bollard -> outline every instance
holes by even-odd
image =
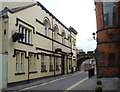
[[[102,87],[99,86],[95,88],[95,92],[102,92]]]
[[[97,85],[102,85],[102,81],[101,80],[97,80]]]

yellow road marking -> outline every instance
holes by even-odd
[[[76,86],[88,79],[88,77],[87,77],[82,80],[73,85],[66,89],[66,90],[70,90],[74,88]]]
[[[21,89],[21,90],[25,90],[37,87],[39,86],[31,86],[33,87],[29,87]]]

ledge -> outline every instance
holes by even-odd
[[[33,44],[26,43],[24,42],[18,41],[18,42],[26,45],[33,46]]]
[[[55,70],[49,70],[49,72],[53,72]]]
[[[98,30],[97,31],[97,32],[105,30],[112,29],[120,28],[120,26],[114,26],[112,27],[108,27]]]
[[[23,72],[19,73],[15,73],[15,75],[24,75],[25,73],[26,72]]]
[[[29,74],[33,74],[38,72],[36,71],[33,71],[29,72]]]
[[[41,70],[41,72],[47,72],[47,70]]]
[[[56,69],[56,71],[60,71],[60,69]]]

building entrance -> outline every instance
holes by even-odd
[[[65,73],[65,55],[62,55],[61,64],[61,74],[64,75]]]

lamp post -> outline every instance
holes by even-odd
[[[93,39],[96,40],[96,36],[95,38],[96,33],[94,32],[91,34],[93,35]]]

